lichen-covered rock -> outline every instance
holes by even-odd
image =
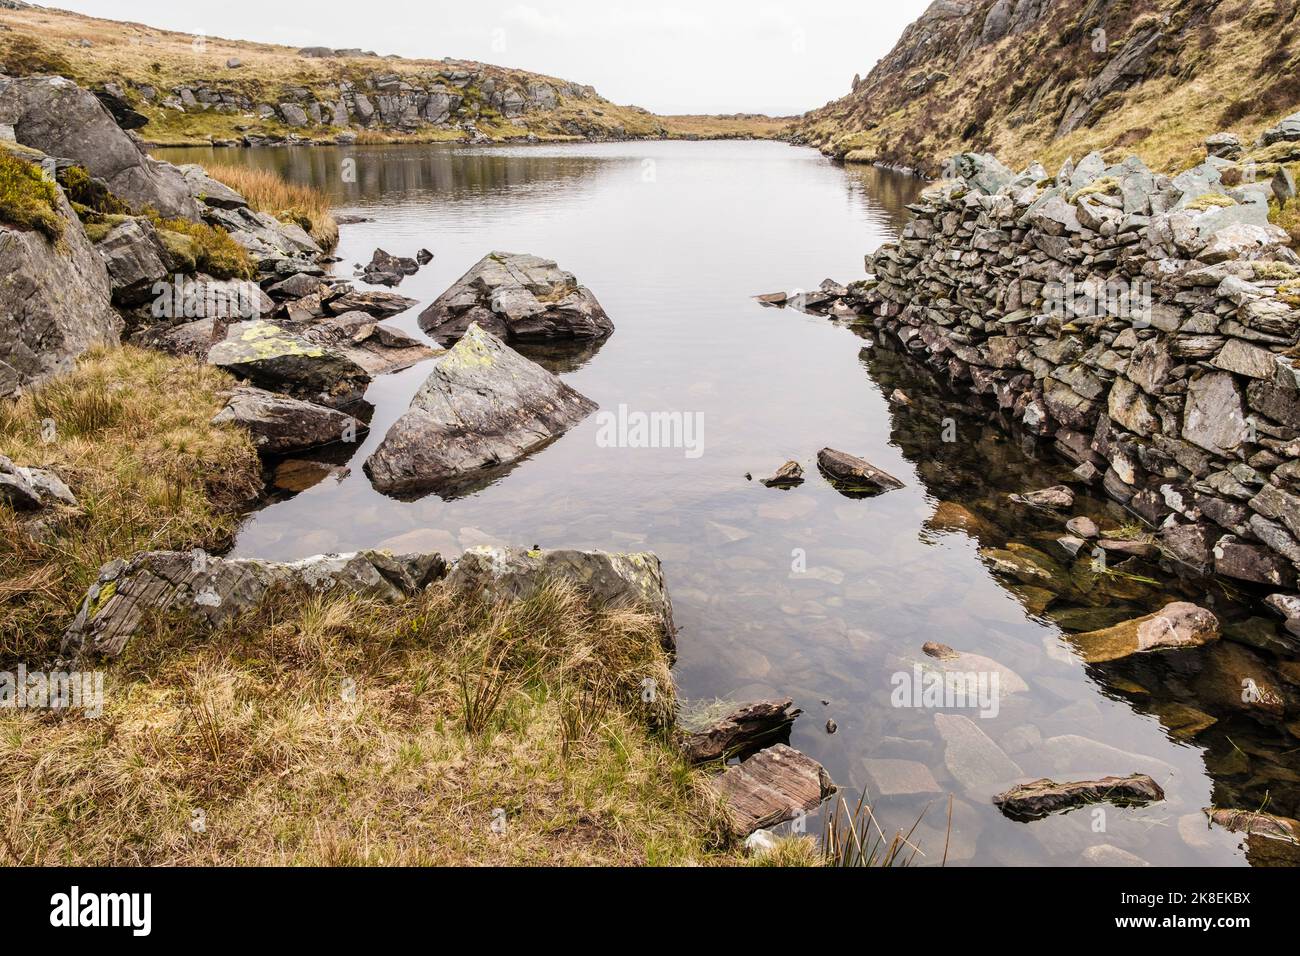
[[[248,430],[259,452],[270,455],[282,455],[341,442],[357,442],[368,432],[368,425],[350,415],[335,409],[273,393],[255,387],[240,387],[234,391],[228,403],[213,419],[214,424],[230,423]]]
[[[560,270],[555,262],[532,255],[493,252],[483,258],[419,315],[420,326],[443,345],[457,341],[473,323],[509,342],[543,342],[574,339],[586,340],[603,338],[613,332],[613,324],[590,290],[578,284],[573,274]]]
[[[206,627],[216,627],[253,608],[274,588],[304,588],[323,593],[334,592],[397,601],[415,594],[444,575],[446,564],[438,554],[394,556],[386,552],[372,551],[317,556],[290,563],[216,558],[202,551],[186,552],[154,551],[107,563],[89,590],[74,621],[65,632],[61,653],[69,657],[120,655],[148,612],[179,613]]]
[[[93,346],[118,344],[124,324],[111,304],[110,279],[103,261],[93,248],[61,190],[56,185],[56,211],[63,223],[63,236],[55,243],[38,231],[21,229],[0,223],[0,397],[10,396],[19,390],[71,369],[77,357]]]
[[[433,360],[431,373],[412,401],[410,409],[391,427],[381,444],[367,460],[364,467],[378,491],[391,494],[437,493],[450,498],[544,446],[596,409],[596,405],[549,372],[505,346],[500,340],[473,324],[452,350]]]
[[[371,315],[357,310],[314,320],[300,329],[301,335],[310,341],[327,346],[350,359],[372,376],[376,376],[404,369],[440,354],[440,350],[434,349],[394,327],[380,323]]]
[[[671,603],[659,558],[651,553],[613,553],[594,551],[504,549],[484,546],[470,549],[457,559],[447,577],[447,586],[493,600],[526,600],[549,582],[557,581],[577,586],[601,605],[642,608],[656,614],[661,626],[661,643],[666,650],[674,650],[676,632]]]
[[[208,351],[207,362],[225,369],[265,389],[282,392],[333,407],[339,407],[361,401],[371,377],[355,362],[343,355],[263,320],[231,323],[224,338]]]

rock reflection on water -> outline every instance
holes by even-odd
[[[1153,558],[1110,555],[1108,575],[1092,574],[1088,548],[1075,559],[1057,546],[1068,517],[1087,514],[1105,531],[1133,523],[1115,504],[1084,496],[1059,517],[1012,503],[1008,495],[1061,483],[1068,466],[964,409],[909,360],[871,342],[873,332],[755,303],[753,294],[860,278],[863,254],[896,233],[921,182],[885,171],[837,167],[814,152],[772,143],[631,143],[461,150],[432,147],[216,151],[217,160],[267,165],[331,191],[344,211],[375,219],[343,228],[341,274],[381,246],[398,255],[429,247],[436,258],[401,287],[421,304],[390,323],[420,337],[415,315],[488,251],[501,248],[553,257],[594,290],[617,327],[594,355],[539,357],[600,407],[697,412],[706,420],[704,456],[688,460],[679,449],[601,448],[593,416],[497,481],[457,500],[394,501],[373,491],[360,468],[428,374],[420,366],[375,379],[366,396],[375,409],[368,437],[340,459],[311,454],[282,475],[287,489],[243,525],[235,554],[282,559],[369,547],[456,554],[478,544],[654,550],[662,557],[681,632],[675,678],[694,704],[790,695],[803,711],[790,742],[825,765],[852,805],[867,786],[883,826],[907,828],[925,810],[914,837],[927,863],[942,859],[952,793],[951,863],[1034,865],[1146,861],[1156,864],[1277,862],[1284,846],[1208,829],[1200,808],[1216,804],[1293,815],[1300,811],[1292,701],[1300,676],[1276,623],[1217,586],[1182,578]],[[1172,600],[1211,598],[1228,638],[1208,647],[1085,666],[1064,637],[1145,614]],[[1165,789],[1166,800],[1141,809],[1090,808],[1026,824],[1003,818],[990,799],[1013,767],[1027,777],[1148,773]],[[941,642],[1001,678],[996,717],[979,709],[896,706],[894,676],[938,666],[921,648]],[[862,457],[904,482],[904,488],[861,501],[840,496],[816,470],[816,453],[827,445]],[[790,459],[802,464],[806,481],[792,490],[765,488],[759,481]],[[1240,699],[1243,673],[1282,696],[1286,709]],[[213,151],[167,151],[172,161],[206,161]],[[357,158],[355,183],[340,179],[340,161]],[[955,420],[957,441],[943,441],[944,418]],[[912,403],[888,403],[899,388]]]

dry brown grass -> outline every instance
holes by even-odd
[[[153,620],[107,672],[105,713],[97,719],[0,711],[0,791],[13,795],[0,826],[0,855],[24,864],[205,865],[455,865],[508,864],[627,865],[737,862],[738,856],[723,849],[719,808],[663,736],[672,708],[671,683],[653,615],[628,610],[594,611],[572,590],[554,586],[527,602],[489,605],[435,588],[402,605],[284,593],[215,635],[199,637],[181,621]],[[467,685],[500,684],[499,701],[473,725],[464,703]],[[641,680],[648,675],[664,690],[651,705],[641,701]]]
[[[52,469],[70,485],[80,507],[59,509],[50,520],[48,534],[30,537],[11,508],[0,506],[0,663],[48,659],[102,563],[139,550],[220,546],[237,525],[234,510],[260,487],[260,464],[247,434],[228,426],[215,426],[209,421],[224,403],[220,395],[234,380],[215,368],[129,347],[87,353],[73,373],[55,379],[14,402],[0,403],[0,452],[20,465]]]
[[[330,212],[330,203],[325,193],[313,187],[289,183],[274,171],[230,164],[213,164],[206,167],[209,175],[240,193],[254,209],[267,213],[281,220],[298,224],[326,249],[334,248],[339,236],[338,227]]]
[[[659,117],[669,137],[680,138],[723,139],[727,138],[746,139],[779,139],[788,134],[795,118],[791,117],[775,117],[743,114],[732,116],[689,115],[668,115]]]

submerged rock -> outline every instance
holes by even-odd
[[[828,447],[818,452],[818,466],[823,475],[843,494],[850,497],[868,497],[904,487],[902,482],[863,459]]]
[[[670,651],[674,648],[676,631],[671,604],[659,558],[650,552],[633,553],[563,550],[520,550],[482,546],[468,549],[456,562],[447,578],[448,586],[494,600],[526,600],[549,582],[558,581],[577,586],[601,605],[644,608],[655,614],[661,622],[661,644]]]
[[[1079,652],[1087,663],[1099,663],[1121,659],[1135,654],[1202,646],[1218,640],[1221,636],[1218,619],[1209,611],[1187,602],[1176,602],[1165,606],[1161,611],[1100,630],[1069,635],[1067,639]]]
[[[516,353],[491,334],[473,324],[455,347],[433,361],[433,371],[413,399],[409,410],[391,428],[364,466],[376,489],[387,494],[415,494],[433,491],[448,497],[541,448],[596,409],[596,405],[549,372]]]
[[[241,387],[234,391],[227,405],[213,419],[214,423],[232,423],[249,431],[258,450],[265,454],[280,455],[347,441],[356,442],[368,432],[368,425],[352,416],[335,409],[273,393],[254,387]]]
[[[826,770],[815,760],[784,744],[779,744],[761,751],[709,781],[709,785],[725,802],[732,831],[738,837],[742,838],[757,830],[770,827],[815,809],[837,789]]]
[[[1002,749],[969,718],[959,715],[939,713],[934,716],[935,727],[945,743],[944,762],[951,776],[967,791],[991,792],[1023,776],[1023,771]]]
[[[1045,778],[1017,786],[993,798],[993,802],[1005,815],[1014,820],[1027,821],[1043,818],[1053,813],[1095,803],[1107,802],[1121,807],[1140,805],[1164,800],[1164,792],[1149,775],[1133,774],[1126,777],[1105,777],[1098,780],[1075,781],[1060,783]]]
[[[786,734],[801,711],[794,707],[791,697],[778,700],[761,700],[742,705],[723,718],[701,730],[681,736],[680,745],[687,760],[694,765],[729,758],[737,754],[769,744]]]
[[[572,274],[560,270],[555,262],[532,255],[493,252],[483,258],[419,315],[419,326],[444,345],[457,341],[473,323],[509,342],[541,342],[570,339],[599,339],[613,332],[613,324],[592,293],[580,285]]]
[[[445,573],[445,561],[437,554],[396,556],[374,551],[318,556],[291,563],[216,558],[203,552],[156,551],[139,553],[128,560],[116,559],[103,567],[63,639],[62,654],[74,658],[86,655],[118,656],[149,612],[177,612],[204,626],[214,628],[255,607],[275,587],[305,587],[315,591],[355,594],[395,601],[416,593]]]
[[[1068,509],[1074,505],[1074,492],[1068,487],[1063,485],[1021,494],[1010,494],[1010,500],[1036,508],[1051,509]]]
[[[1211,823],[1232,832],[1259,836],[1300,846],[1300,823],[1294,819],[1268,813],[1224,808],[1204,808],[1203,812]]]

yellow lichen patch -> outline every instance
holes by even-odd
[[[316,358],[326,355],[324,349],[293,336],[279,327],[267,322],[257,320],[248,323],[239,330],[237,337],[238,341],[249,346],[253,353],[260,358],[268,358],[285,355],[297,355]]]
[[[1225,208],[1234,206],[1238,203],[1227,195],[1220,193],[1206,193],[1197,197],[1187,204],[1185,208],[1195,211],[1205,211],[1215,208]]]

